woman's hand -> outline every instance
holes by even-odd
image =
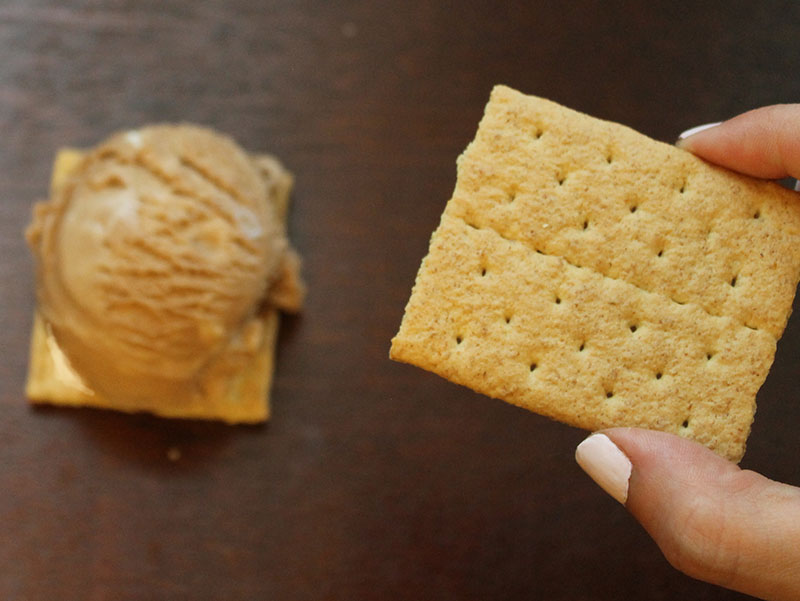
[[[769,106],[753,110],[721,123],[697,127],[683,133],[677,142],[678,146],[695,154],[708,161],[742,173],[761,178],[776,179],[787,177],[800,178],[800,104]]]
[[[698,444],[670,434],[630,428],[617,428],[590,435],[576,450],[576,458],[581,467],[611,495],[626,506],[654,539],[672,565],[690,576],[772,601],[800,600],[800,488],[772,481],[754,472],[741,469]],[[681,136],[677,145],[709,161],[752,176],[773,179],[800,176],[800,105],[779,105],[754,110],[722,123],[693,129]]]

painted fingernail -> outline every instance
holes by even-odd
[[[578,464],[601,488],[618,501],[623,504],[627,502],[629,480],[632,468],[631,462],[628,458],[606,435],[597,433],[588,437],[576,447],[575,457]]]
[[[697,126],[686,130],[679,135],[677,141],[679,145],[687,138],[702,131],[715,127],[721,124],[723,122],[715,122]]]

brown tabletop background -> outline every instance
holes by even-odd
[[[678,575],[635,521],[591,482],[573,462],[573,450],[585,433],[468,391],[420,370],[388,361],[387,354],[420,262],[455,180],[455,159],[472,137],[492,85],[500,82],[633,127],[667,142],[689,126],[725,118],[757,105],[800,100],[800,4],[792,2],[555,2],[373,2],[143,1],[73,2],[14,0],[0,3],[0,520],[0,600],[81,599],[550,599],[737,599],[745,597]],[[31,409],[23,395],[34,294],[32,262],[22,236],[33,202],[46,195],[52,158],[61,145],[88,146],[115,130],[155,121],[202,122],[235,136],[246,148],[277,153],[297,176],[290,232],[303,257],[310,295],[303,315],[282,322],[272,420],[266,427],[231,427],[88,410]],[[759,395],[759,409],[743,466],[800,485],[800,394],[797,382],[800,315],[796,315],[780,344],[774,368]]]

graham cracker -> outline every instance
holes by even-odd
[[[493,91],[474,140],[459,159],[457,183],[423,261],[389,356],[426,369],[474,390],[590,431],[615,426],[636,426],[672,432],[697,441],[733,461],[741,460],[754,415],[756,394],[765,379],[789,315],[800,274],[800,202],[792,191],[711,165],[685,151],[651,139],[624,126],[597,119],[499,85]]]
[[[92,390],[72,367],[54,337],[50,334],[44,321],[36,311],[34,316],[26,394],[32,403],[66,406],[83,406],[129,412],[148,412],[162,417],[217,420],[229,423],[257,423],[266,421],[270,415],[270,392],[274,368],[280,311],[268,306],[260,313],[261,342],[254,354],[241,368],[218,380],[204,395],[186,403],[174,404],[155,398],[143,400],[137,403],[123,403],[118,399],[106,398]],[[292,178],[271,156],[265,155],[253,157],[258,166],[276,187],[272,194],[277,213],[285,228]],[[54,191],[64,184],[83,159],[85,152],[74,149],[63,149],[57,153],[50,186]],[[225,373],[230,367],[221,364],[218,371]]]

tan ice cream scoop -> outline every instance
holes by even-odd
[[[156,402],[178,407],[225,395],[228,382],[251,361],[263,344],[263,312],[270,305],[296,312],[303,300],[297,257],[288,245],[277,196],[287,195],[292,178],[274,159],[251,157],[229,138],[204,128],[190,125],[158,125],[117,134],[84,156],[61,186],[55,186],[50,200],[37,206],[27,236],[36,258],[38,307],[41,318],[69,364],[90,391],[110,401],[135,407]]]

